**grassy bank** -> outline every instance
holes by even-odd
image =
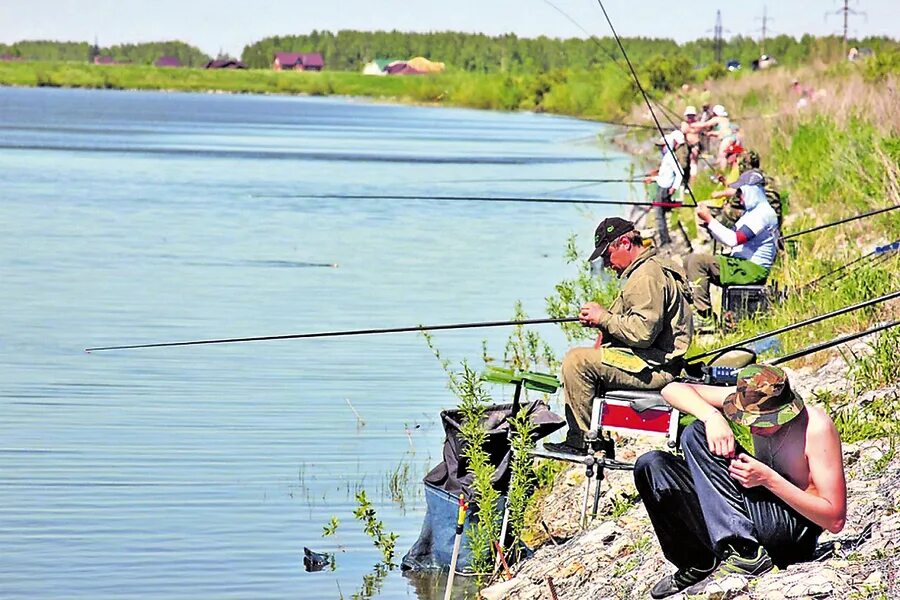
[[[327,71],[319,73],[293,72],[277,72],[267,69],[234,70],[166,69],[137,65],[101,66],[83,63],[53,62],[0,62],[0,85],[40,87],[58,87],[270,94],[340,95],[368,97],[410,103],[423,103],[482,109],[544,111],[587,118],[610,119],[619,117],[629,110],[635,95],[631,84],[612,64],[589,71],[566,70],[547,73],[514,75],[453,71],[427,76],[367,76],[353,72]],[[671,84],[663,78],[664,85]]]
[[[900,204],[900,114],[896,109],[896,87],[900,77],[900,65],[895,54],[872,62],[809,66],[801,69],[748,73],[712,83],[712,103],[723,103],[743,131],[745,146],[761,153],[762,167],[787,201],[783,231],[787,234],[873,209]],[[788,297],[757,318],[742,321],[735,332],[715,339],[705,338],[699,345],[703,350],[896,290],[900,289],[900,265],[896,252],[877,261],[863,260],[845,273],[827,273],[870,252],[876,246],[900,240],[900,210],[799,237],[776,264],[771,279]],[[900,304],[893,303],[833,319],[781,337],[782,349],[790,351],[900,315]],[[699,200],[707,199],[714,186],[702,175],[694,188]],[[812,92],[805,106],[798,106],[799,95],[791,88],[795,79]],[[691,232],[696,231],[692,211],[682,210],[673,215]],[[671,95],[667,100],[672,105],[699,104],[698,98]],[[640,119],[648,116],[636,106],[629,118]],[[808,361],[823,362],[827,353],[810,357]],[[808,284],[824,277],[817,285]]]

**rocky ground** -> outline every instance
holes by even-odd
[[[650,587],[673,567],[664,560],[643,506],[637,500],[630,472],[609,472],[603,484],[599,516],[583,532],[578,524],[585,481],[583,467],[576,467],[560,477],[542,507],[540,518],[548,535],[533,556],[513,568],[513,579],[492,585],[480,592],[485,599],[615,599],[648,598]],[[703,584],[671,598],[725,599],[900,598],[900,454],[895,455],[885,439],[845,445],[843,449],[848,481],[848,522],[841,534],[822,534],[820,548],[828,553],[815,562],[795,565],[752,581],[736,576],[714,583]],[[822,367],[801,369],[791,373],[791,380],[807,399],[816,391],[846,392],[847,367],[839,356]],[[653,445],[629,439],[617,458],[630,461]],[[900,385],[863,394],[856,402],[865,403],[890,394],[900,395]]]

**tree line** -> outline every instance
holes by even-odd
[[[357,71],[367,62],[376,58],[406,59],[419,56],[446,63],[449,69],[478,73],[532,74],[564,69],[586,71],[600,69],[622,58],[612,38],[522,38],[512,34],[493,36],[456,32],[413,33],[396,31],[365,31],[344,30],[336,32],[316,31],[301,35],[268,37],[244,47],[241,60],[252,68],[269,68],[275,52],[321,52],[328,70]],[[162,55],[175,56],[186,66],[203,66],[210,58],[196,47],[179,41],[116,45],[102,48],[83,42],[23,41],[8,45],[0,44],[0,54],[9,54],[31,60],[68,61],[89,61],[99,54],[112,56],[117,62],[152,64]],[[632,60],[641,64],[648,70],[656,70],[662,79],[704,66],[714,75],[722,70],[715,66],[716,49],[714,40],[706,38],[681,44],[669,39],[637,37],[622,40]],[[837,36],[818,37],[805,35],[798,39],[784,34],[766,40],[765,51],[783,64],[791,66],[815,60],[833,61],[844,55],[843,40]],[[762,51],[757,41],[747,36],[736,36],[722,43],[722,61],[738,60],[745,65],[758,58]],[[851,41],[851,45],[871,48],[877,53],[889,47],[897,47],[896,41],[884,36]],[[656,87],[667,90],[669,82],[661,81]]]
[[[0,55],[4,54],[28,60],[78,62],[85,61],[92,62],[95,56],[111,56],[116,62],[148,65],[152,64],[162,56],[173,56],[178,58],[183,66],[202,67],[211,59],[198,48],[181,41],[171,41],[115,45],[103,48],[87,42],[21,41],[13,44],[0,44]]]

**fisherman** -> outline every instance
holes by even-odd
[[[754,150],[746,149],[739,156],[737,164],[742,175],[752,171],[758,174],[764,181],[763,189],[766,199],[775,212],[778,219],[779,228],[781,226],[783,214],[782,200],[777,188],[775,178],[765,173],[761,168],[760,155]],[[723,210],[723,222],[735,223],[744,212],[741,204],[733,199],[737,191],[733,188],[729,187],[711,194],[713,198],[726,198]]]
[[[683,176],[675,153],[677,149],[685,143],[684,133],[676,129],[654,143],[660,149],[662,156],[659,168],[654,170],[644,180],[644,184],[654,182],[656,186],[654,205],[654,218],[660,245],[665,246],[671,242],[665,213],[672,208],[666,205],[674,204],[673,197],[675,193],[682,184]]]
[[[748,285],[765,283],[776,257],[779,234],[777,215],[767,201],[763,188],[764,181],[758,173],[751,171],[744,174],[730,186],[737,190],[735,197],[742,205],[745,211],[732,228],[728,228],[712,216],[708,207],[702,205],[695,211],[699,220],[715,240],[731,249],[730,255],[716,255],[692,253],[684,258],[684,267],[692,287],[694,307],[698,316],[697,331],[714,329],[714,324],[710,299],[710,284],[723,285]]]
[[[723,105],[717,104],[712,109],[713,116],[707,120],[693,124],[692,128],[696,131],[705,133],[708,136],[716,139],[718,143],[717,160],[720,166],[724,167],[725,161],[725,151],[728,146],[737,140],[735,132],[732,129],[728,113]]]
[[[693,106],[687,106],[684,112],[684,121],[682,121],[680,128],[685,137],[686,149],[686,155],[683,169],[684,175],[691,184],[696,178],[698,171],[698,161],[700,154],[700,143],[701,137],[699,132],[692,127],[693,123],[697,123],[697,109]]]
[[[699,583],[714,573],[716,578],[734,574],[757,577],[775,568],[812,559],[818,536],[825,529],[837,534],[844,526],[846,517],[846,486],[839,435],[829,415],[819,407],[807,406],[792,389],[783,369],[755,364],[740,370],[736,388],[672,382],[661,391],[664,399],[674,407],[697,418],[681,435],[682,456],[654,450],[637,459],[634,472],[635,483],[665,555],[678,569],[657,582],[650,594],[653,599],[666,598]],[[745,433],[736,441],[732,428]]]
[[[655,247],[646,247],[643,238],[630,221],[615,217],[602,220],[595,231],[595,249],[589,260],[602,259],[604,267],[611,269],[624,281],[620,294],[608,309],[595,302],[587,302],[580,307],[579,321],[584,326],[598,329],[604,346],[572,348],[565,356],[562,365],[562,379],[565,392],[565,412],[569,427],[565,441],[558,444],[543,444],[548,450],[570,454],[583,454],[585,450],[584,434],[589,430],[592,401],[597,394],[610,389],[660,389],[682,371],[683,357],[692,339],[692,327],[689,284],[681,268],[658,255]]]

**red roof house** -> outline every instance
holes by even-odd
[[[286,70],[315,71],[321,71],[324,66],[324,61],[321,53],[304,53],[282,52],[276,52],[273,59],[272,68],[277,71]]]

